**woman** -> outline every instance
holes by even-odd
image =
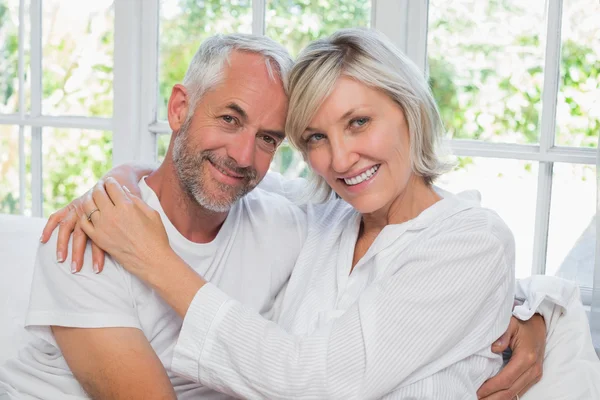
[[[180,352],[182,363],[172,368],[219,391],[246,398],[292,398],[300,395],[313,398],[473,398],[480,385],[500,369],[502,358],[490,352],[490,346],[507,328],[513,303],[514,273],[514,244],[511,232],[496,214],[462,198],[433,188],[432,181],[449,168],[436,154],[442,130],[435,102],[419,70],[380,35],[369,30],[342,30],[326,39],[314,42],[302,52],[290,76],[290,104],[286,128],[290,141],[301,151],[317,177],[317,186],[326,195],[333,190],[339,198],[307,207],[308,235],[285,293],[278,300],[273,323],[243,306],[200,277],[172,251],[160,219],[155,218],[153,209],[112,182],[100,198],[118,205],[127,197],[137,205],[132,213],[117,208],[104,212],[94,224],[82,217],[82,227],[88,236],[132,273],[152,286],[185,320],[175,352]],[[129,251],[136,241],[157,249],[152,256]],[[140,227],[136,238],[121,234],[119,226]],[[86,214],[92,213],[98,205],[86,203]]]

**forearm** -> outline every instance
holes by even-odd
[[[149,275],[141,278],[157,291],[160,296],[176,311],[178,315],[184,318],[197,292],[203,287],[206,282],[203,278],[194,271],[178,256],[174,252],[170,251],[163,256],[153,260]]]
[[[133,194],[139,195],[139,190],[138,183],[141,178],[150,174],[158,167],[156,165],[148,164],[126,163],[113,168],[102,178],[112,177],[120,184],[128,188]]]

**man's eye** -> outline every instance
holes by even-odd
[[[269,144],[276,145],[277,143],[277,141],[273,138],[272,137],[267,135],[263,135],[262,140]]]
[[[228,124],[232,124],[236,122],[235,118],[233,116],[227,115],[225,115],[221,117],[223,121],[227,123]]]

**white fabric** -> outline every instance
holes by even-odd
[[[36,251],[45,221],[40,218],[30,218],[8,215],[0,215],[0,365],[6,360],[17,355],[17,350],[27,343],[32,338],[23,328],[29,295],[29,289],[31,282]]]
[[[148,287],[108,257],[103,274],[95,275],[91,267],[91,248],[86,249],[85,259],[87,263],[80,274],[71,274],[69,268],[70,258],[63,264],[56,264],[56,232],[49,243],[40,247],[36,263],[27,322],[28,328],[38,339],[20,352],[19,357],[8,362],[0,371],[0,382],[9,383],[8,390],[13,396],[18,391],[23,399],[29,395],[46,399],[64,399],[84,397],[84,392],[70,372],[52,336],[49,325],[80,327],[131,327],[141,329],[166,368],[179,399],[204,398],[221,398],[225,396],[173,374],[170,369],[172,353],[182,320]],[[142,198],[160,212],[172,247],[184,260],[230,295],[259,312],[264,313],[270,309],[277,294],[288,279],[305,236],[305,214],[281,196],[256,189],[237,203],[232,209],[215,239],[206,245],[189,242],[173,226],[166,217],[154,192],[141,180]]]
[[[481,384],[501,368],[501,358],[490,351],[491,344],[506,330],[511,313],[514,288],[514,240],[509,230],[496,214],[473,203],[446,193],[444,198],[411,221],[386,227],[349,275],[361,216],[342,200],[308,207],[308,237],[275,315],[279,325],[266,320],[210,284],[199,290],[188,311],[174,354],[172,369],[182,375],[244,398],[366,399],[379,397],[421,399],[442,399],[473,398]]]
[[[544,318],[547,328],[547,340],[542,380],[523,396],[522,400],[552,399],[557,400],[581,400],[600,399],[600,363],[593,347],[588,319],[580,299],[579,288],[573,283],[551,276],[537,276],[521,280],[517,283],[516,296],[525,300],[522,306],[515,307],[514,315],[521,320],[528,320],[535,312],[539,312]]]

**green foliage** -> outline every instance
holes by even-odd
[[[455,2],[431,0],[429,47],[429,71],[430,83],[449,136],[457,138],[524,143],[538,143],[542,105],[544,34],[543,23],[534,19],[525,24],[529,3],[488,0],[483,7],[479,1],[462,8]],[[79,36],[44,37],[43,104],[55,113],[82,113],[89,116],[110,116],[112,112],[113,43],[112,12],[101,14],[85,16],[84,34],[94,40],[85,43],[106,56],[91,64],[89,79],[79,82],[76,74],[84,63]],[[174,84],[181,82],[192,57],[202,40],[214,33],[251,32],[252,0],[161,0],[158,118],[166,119],[166,104]],[[563,35],[557,123],[557,144],[596,147],[600,121],[597,102],[600,88],[600,49],[593,29],[586,33],[583,27],[594,25],[573,23],[569,35]],[[111,133],[60,129],[44,129],[43,184],[45,213],[60,207],[91,185],[111,166],[112,138]],[[370,20],[371,0],[267,0],[266,34],[286,46],[294,56],[311,41],[329,34],[340,28],[352,26],[367,26]],[[18,105],[18,37],[15,22],[15,0],[0,3],[0,112],[16,112]],[[18,137],[12,127],[0,127],[0,212],[18,213]],[[275,156],[272,168],[290,176],[306,176],[309,171],[301,156],[285,143]],[[159,136],[157,146],[159,157],[166,153],[169,136]],[[468,169],[474,160],[469,157],[460,157],[457,168]],[[100,18],[108,28],[98,34],[91,18]],[[586,14],[574,14],[569,17],[576,21]],[[25,167],[29,177],[30,161],[28,154]],[[530,162],[524,169],[533,169]]]

